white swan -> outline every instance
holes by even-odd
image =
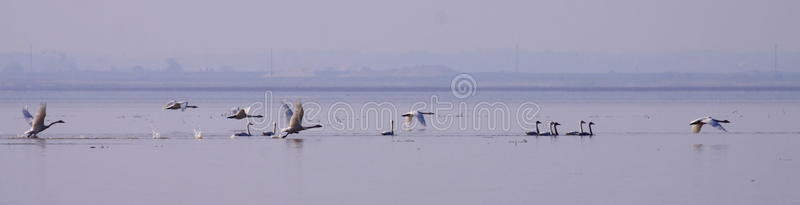
[[[164,137],[160,135],[161,134],[155,131],[154,129],[152,132],[152,138],[155,139],[167,139],[167,137]]]
[[[250,130],[250,126],[253,125],[252,123],[248,122],[247,127],[247,132],[243,132],[235,133],[230,137],[233,138],[240,136],[252,136]]]
[[[195,139],[203,139],[204,137],[201,130],[199,129],[194,129],[194,135]]]
[[[30,114],[27,107],[23,108],[22,112],[25,119],[31,127],[30,131],[25,132],[26,138],[38,138],[37,134],[47,129],[53,125],[59,123],[65,123],[64,121],[60,120],[52,122],[45,126],[46,108],[46,103],[42,103],[40,106],[36,116],[35,117]]]
[[[556,125],[561,125],[556,122],[549,121],[551,122],[547,123],[549,124],[549,132],[542,133],[538,133],[540,134],[536,136],[556,136],[558,135],[556,127]]]
[[[430,115],[435,114],[431,112],[411,111],[407,113],[400,116],[402,116],[406,118],[405,122],[406,126],[410,126],[410,125],[415,117],[422,126],[426,126],[426,122],[424,116],[425,115]]]
[[[542,124],[540,121],[536,121],[536,131],[526,132],[526,135],[534,136],[538,136],[540,134],[539,125]]]
[[[586,122],[582,120],[579,123],[579,131],[574,131],[566,133],[565,135],[582,135],[584,132],[583,126]]]
[[[702,130],[701,129],[704,124],[708,124],[721,130],[725,132],[727,132],[727,130],[719,123],[730,123],[730,121],[726,120],[718,120],[711,117],[702,117],[704,118],[699,118],[689,123],[692,127],[692,132],[694,133],[698,133]]]
[[[275,134],[277,130],[277,122],[274,122],[273,125],[273,129],[272,131],[268,131],[262,132],[262,136],[271,136],[275,135]]]
[[[309,127],[302,126],[302,122],[304,115],[304,110],[301,102],[299,100],[295,102],[294,111],[290,121],[287,127],[281,130],[285,134],[281,136],[274,135],[273,138],[284,138],[291,134],[296,134],[301,131],[309,129],[322,127],[322,125],[316,124],[318,125],[308,126]]]
[[[592,125],[596,125],[595,124],[594,122],[589,122],[588,125],[589,132],[588,133],[586,132],[581,131],[580,136],[591,136],[589,137],[593,136]]]
[[[187,101],[179,102],[175,101],[177,100],[171,100],[173,101],[169,101],[164,107],[165,110],[179,110],[184,111],[188,108],[198,108],[198,106],[191,106]]]
[[[394,129],[395,131],[394,124],[394,120],[390,120],[390,126],[391,130],[389,131],[385,131],[381,133],[381,135],[388,136],[393,136],[394,134]]]
[[[553,122],[553,136],[558,136],[559,134],[558,129],[557,131],[557,126],[561,125],[561,124],[557,122]]]
[[[236,119],[238,120],[246,118],[261,118],[264,116],[260,115],[252,115],[248,114],[250,109],[250,107],[246,108],[234,108],[231,113],[232,114],[226,117],[227,118],[232,119]]]

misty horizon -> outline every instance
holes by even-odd
[[[33,70],[64,69],[87,70],[164,69],[164,60],[175,59],[187,71],[207,70],[254,71],[268,69],[272,63],[275,70],[286,72],[321,69],[354,70],[365,68],[380,70],[426,65],[447,67],[463,72],[519,71],[524,72],[727,72],[772,71],[776,49],[778,56],[778,72],[796,72],[800,62],[800,27],[794,26],[799,16],[800,2],[776,0],[768,1],[687,1],[640,2],[627,0],[567,2],[550,0],[540,1],[465,2],[461,1],[412,1],[379,3],[359,0],[292,2],[220,2],[212,0],[190,1],[145,1],[109,3],[97,0],[82,0],[74,2],[47,1],[35,2],[20,1],[0,9],[0,22],[6,31],[0,34],[0,67],[27,67],[30,52],[34,54]],[[273,62],[269,61],[270,50],[274,53]],[[47,55],[57,55],[54,61]]]

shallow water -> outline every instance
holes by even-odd
[[[449,93],[403,92],[329,92],[271,93],[278,99],[269,105],[277,106],[280,100],[301,98],[306,103],[320,104],[316,117],[307,117],[306,123],[323,123],[323,129],[311,130],[279,140],[256,137],[228,138],[232,133],[242,131],[246,122],[222,118],[229,108],[264,101],[264,92],[0,92],[0,204],[216,204],[225,203],[248,204],[526,204],[537,203],[582,204],[799,204],[800,178],[793,176],[800,171],[799,130],[792,122],[800,113],[800,92],[481,92],[469,99],[455,98]],[[528,101],[537,103],[540,110],[535,120],[561,122],[560,133],[576,130],[578,120],[596,121],[595,137],[560,136],[556,138],[523,136],[525,124],[512,119],[514,115],[497,115],[445,109],[429,119],[426,129],[400,130],[395,137],[379,136],[380,131],[388,130],[388,119],[395,119],[400,128],[402,120],[398,115],[372,116],[357,111],[369,102],[393,102],[400,114],[419,102],[430,103],[432,94],[442,101],[475,105],[481,102],[502,102],[513,108]],[[21,139],[14,137],[28,129],[19,110],[27,104],[35,110],[41,100],[48,102],[48,120],[65,120],[68,124],[58,124],[41,134],[41,139]],[[706,126],[703,134],[689,134],[688,121],[707,115],[730,120],[727,134]],[[160,110],[164,103],[173,98],[187,100],[201,108],[184,112]],[[357,109],[351,114],[331,113],[329,106],[340,101]],[[265,113],[269,119],[255,121],[259,132],[267,128],[278,114],[273,110]],[[467,123],[467,128],[440,126],[433,118]],[[192,139],[194,127],[202,129],[206,139]],[[150,139],[153,129],[170,139]],[[340,130],[337,123],[354,127]],[[493,121],[508,125],[489,126]]]

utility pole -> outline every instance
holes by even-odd
[[[32,43],[29,43],[29,71],[27,72],[33,72],[33,54]]]
[[[773,73],[777,75],[778,59],[777,54],[778,56],[778,44],[774,44],[774,52]]]
[[[515,45],[515,72],[519,73],[519,45],[517,45],[519,44]]]
[[[269,57],[270,57],[269,64],[270,69],[269,76],[272,77],[273,77],[273,70],[274,72],[273,65],[273,50],[271,47]]]

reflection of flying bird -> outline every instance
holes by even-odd
[[[295,134],[307,129],[316,128],[322,127],[322,125],[316,124],[318,125],[308,126],[309,127],[302,126],[302,122],[304,115],[304,110],[301,102],[296,100],[294,107],[294,111],[292,116],[287,127],[281,130],[285,134],[281,136],[275,135],[274,134],[273,138],[278,138],[276,137],[284,138],[291,134]]]
[[[260,115],[250,115],[249,113],[250,107],[246,108],[237,108],[239,107],[232,109],[231,114],[226,118],[233,119],[238,119],[236,120],[247,118],[261,118],[264,116]]]
[[[164,107],[165,110],[179,110],[184,111],[188,108],[198,108],[198,106],[191,106],[187,101],[179,102],[175,101],[177,100],[171,100],[173,101],[169,101]]]
[[[704,118],[699,118],[689,123],[692,127],[692,132],[694,133],[698,133],[702,130],[701,129],[704,124],[708,124],[721,130],[725,132],[727,132],[727,130],[719,123],[730,123],[730,121],[726,120],[718,120],[711,117],[702,117]]]
[[[389,131],[385,131],[381,133],[381,135],[388,136],[393,136],[394,134],[394,120],[390,120],[390,126],[391,130]]]
[[[23,108],[22,112],[24,117],[27,122],[31,127],[30,131],[25,132],[26,138],[38,138],[37,134],[47,129],[51,126],[58,123],[65,123],[64,121],[60,120],[52,122],[45,126],[46,108],[46,104],[42,103],[35,117],[30,114],[27,107]]]
[[[426,126],[426,122],[424,116],[425,115],[430,115],[435,114],[431,112],[411,111],[407,113],[400,116],[402,116],[406,118],[405,122],[406,126],[410,126],[410,125],[415,117],[422,126]]]

